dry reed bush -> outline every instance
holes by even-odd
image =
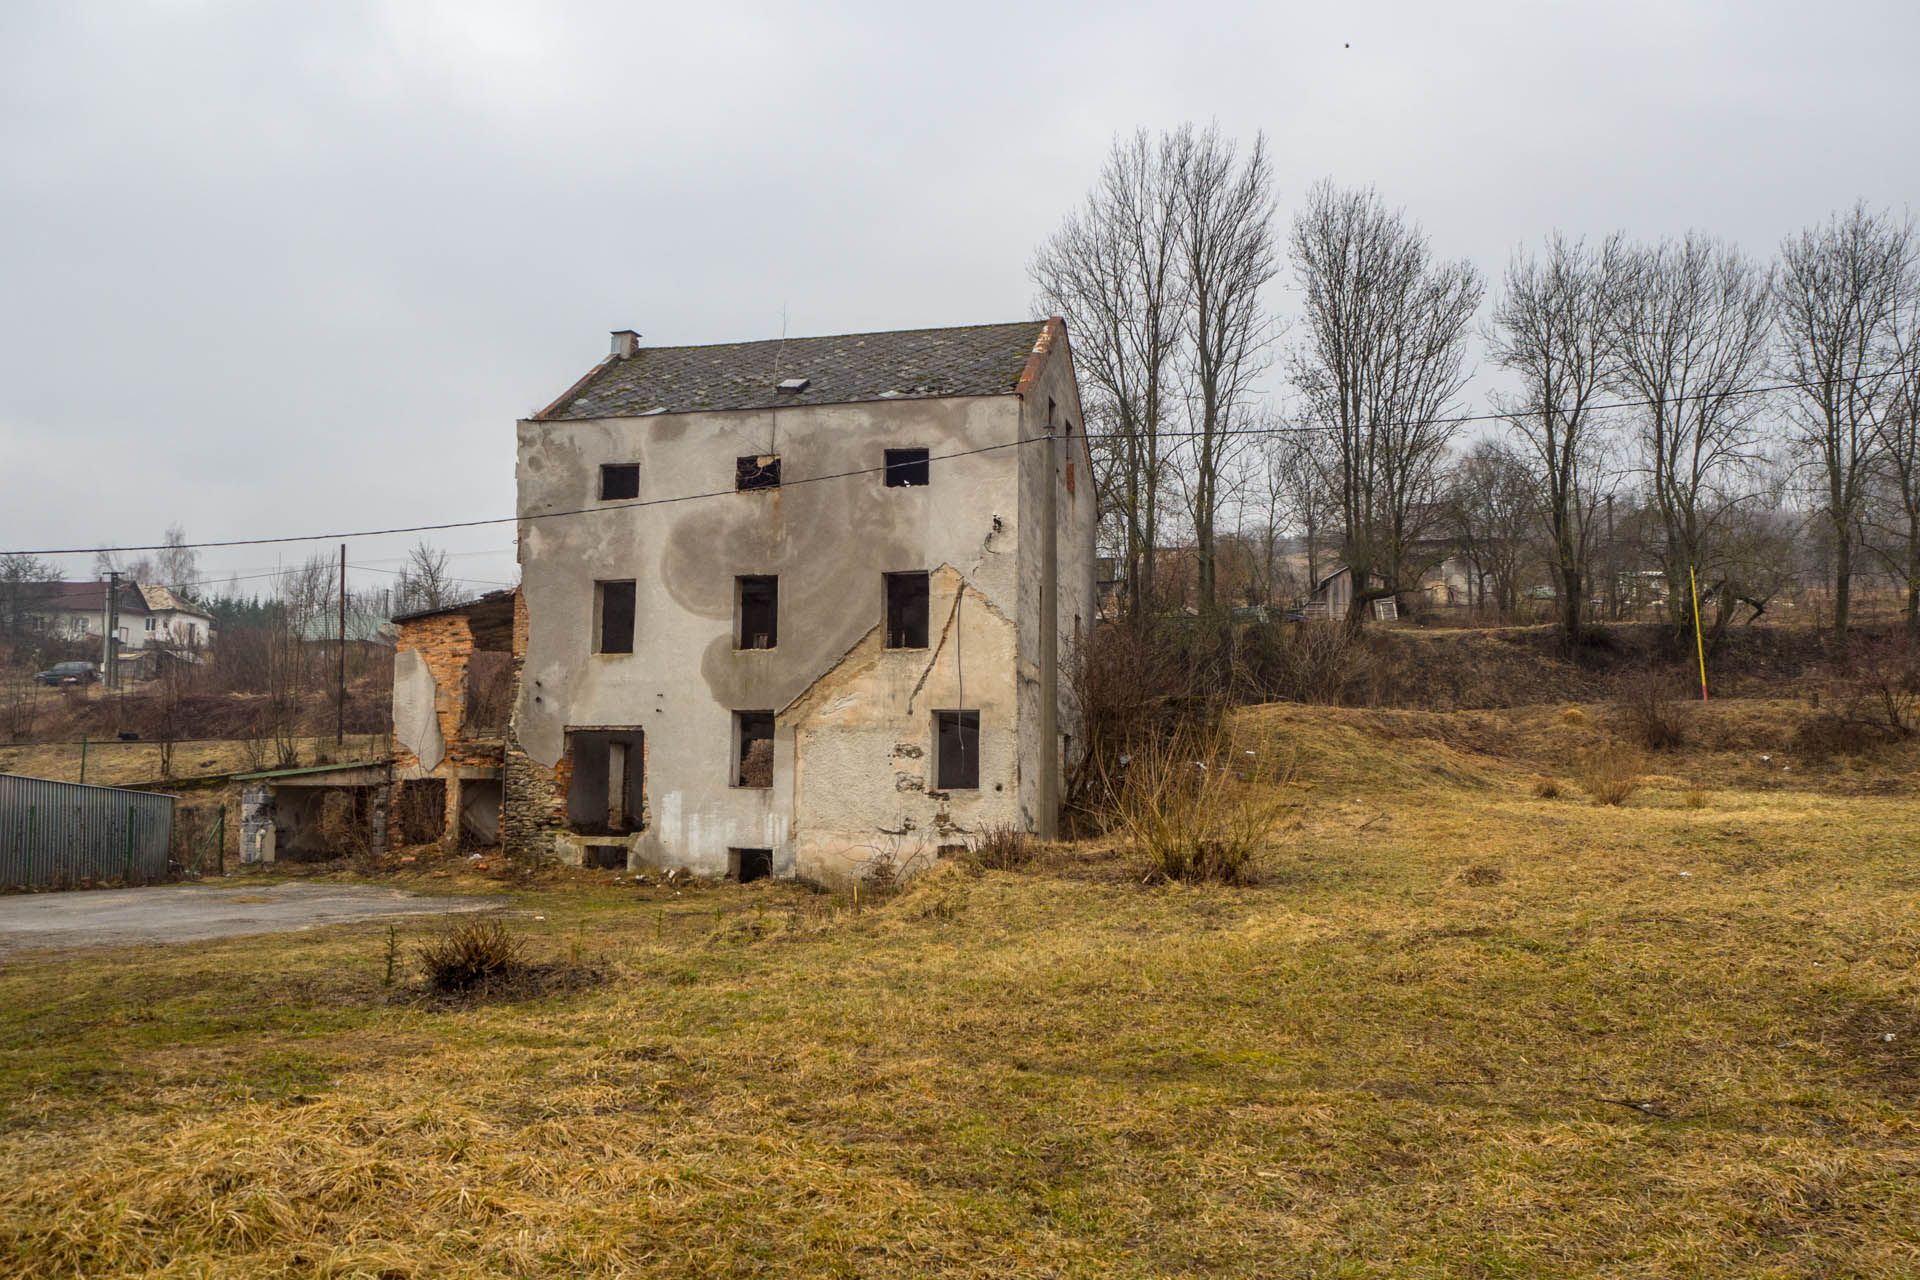
[[[1582,787],[1597,805],[1620,806],[1642,784],[1644,761],[1639,751],[1630,743],[1611,741],[1585,754],[1581,762],[1580,781]]]
[[[1681,698],[1680,683],[1672,673],[1649,667],[1631,679],[1617,705],[1617,720],[1628,737],[1645,749],[1653,751],[1669,751],[1683,746],[1687,738],[1684,707],[1691,709]]]
[[[1290,808],[1282,776],[1262,776],[1224,737],[1189,738],[1151,747],[1127,760],[1124,777],[1115,785],[1117,823],[1138,863],[1142,882],[1244,884],[1256,879],[1260,855]]]
[[[1035,843],[1029,833],[1012,822],[988,823],[975,833],[970,854],[971,860],[983,870],[1016,871],[1030,864],[1035,855]]]
[[[1578,707],[1568,707],[1561,712],[1560,719],[1563,724],[1573,726],[1584,725],[1587,719],[1582,709]]]
[[[327,851],[337,856],[358,859],[368,858],[372,851],[372,837],[364,800],[352,791],[337,789],[322,795],[314,830]]]
[[[1535,797],[1543,799],[1551,799],[1559,797],[1562,792],[1562,784],[1555,778],[1549,775],[1543,775],[1536,778],[1532,785],[1532,793]]]
[[[1705,792],[1696,786],[1684,793],[1682,800],[1684,806],[1691,809],[1703,809],[1707,807],[1708,798]]]
[[[444,933],[422,946],[417,956],[429,987],[442,993],[457,994],[481,991],[513,982],[527,971],[524,940],[510,931],[500,919],[469,919],[455,922]]]

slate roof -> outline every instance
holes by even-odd
[[[545,419],[580,419],[638,415],[657,410],[674,413],[1012,393],[1046,325],[1041,320],[1012,323],[683,347],[640,348],[632,357],[609,359],[538,417]],[[777,390],[778,381],[806,377],[808,385],[797,393]]]
[[[61,582],[27,586],[28,611],[62,611],[92,613],[104,613],[108,582]],[[145,614],[149,612],[141,596],[131,583],[122,583],[118,608],[121,614]]]

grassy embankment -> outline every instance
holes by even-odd
[[[496,889],[541,958],[604,968],[605,984],[527,1002],[445,1008],[383,989],[385,930],[377,925],[171,948],[9,959],[0,981],[0,1266],[13,1276],[707,1274],[1900,1276],[1920,1271],[1920,815],[1911,749],[1856,766],[1781,757],[1790,707],[1728,703],[1695,717],[1696,739],[1722,746],[1655,758],[1656,774],[1619,809],[1532,795],[1540,771],[1563,776],[1603,733],[1604,710],[1445,715],[1264,708],[1241,717],[1250,746],[1294,757],[1296,814],[1253,889],[1140,888],[1111,849],[1069,846],[1021,873],[932,874],[889,903],[861,910],[787,886],[685,890],[418,874],[423,888]],[[403,935],[404,957],[433,925]]]

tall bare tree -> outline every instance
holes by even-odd
[[[1478,610],[1490,609],[1502,621],[1512,622],[1517,616],[1524,567],[1531,562],[1531,550],[1540,516],[1540,493],[1530,461],[1505,440],[1483,439],[1474,443],[1452,468],[1447,506],[1451,535],[1470,570],[1470,603]]]
[[[1691,633],[1697,622],[1691,580],[1706,570],[1709,546],[1735,514],[1742,496],[1728,491],[1729,483],[1749,471],[1762,443],[1757,424],[1763,405],[1754,391],[1765,377],[1771,336],[1770,273],[1732,247],[1691,232],[1685,238],[1629,248],[1621,252],[1611,320],[1622,391],[1645,404],[1633,410],[1632,453],[1644,475],[1661,534],[1660,554],[1671,623],[1680,636]],[[1729,611],[1724,597],[1714,635],[1722,634]]]
[[[394,597],[394,612],[401,614],[440,608],[456,603],[464,596],[465,590],[452,574],[447,553],[422,539],[412,547],[397,576]]]
[[[1520,249],[1510,262],[1488,337],[1494,362],[1519,377],[1519,395],[1497,402],[1539,463],[1544,516],[1560,605],[1560,625],[1569,644],[1577,644],[1582,636],[1587,583],[1588,520],[1598,494],[1594,483],[1603,426],[1593,410],[1619,374],[1617,331],[1610,319],[1615,284],[1622,267],[1622,244],[1615,236],[1596,249],[1553,233],[1542,257]]]
[[[1878,549],[1905,592],[1904,620],[1908,649],[1920,649],[1920,279],[1903,286],[1903,298],[1895,316],[1896,372],[1892,404],[1876,418],[1877,474],[1871,518]],[[1910,273],[1920,273],[1920,264],[1910,263]]]
[[[1833,550],[1834,636],[1843,654],[1847,645],[1853,581],[1865,504],[1883,424],[1900,402],[1902,349],[1896,324],[1914,289],[1914,229],[1911,221],[1871,211],[1862,203],[1822,224],[1785,239],[1774,291],[1780,339],[1780,374],[1799,385],[1791,418],[1801,452],[1814,474]]]
[[[189,596],[198,584],[199,559],[197,550],[187,544],[186,535],[182,525],[176,523],[168,526],[164,533],[162,549],[154,555],[150,572],[152,581],[165,586],[178,595]]]
[[[1179,227],[1179,148],[1172,134],[1154,138],[1143,131],[1116,141],[1087,200],[1039,249],[1028,269],[1043,305],[1069,323],[1077,366],[1089,391],[1087,414],[1102,427],[1095,459],[1101,509],[1118,514],[1128,609],[1138,616],[1155,595],[1155,552],[1159,541],[1169,442],[1164,434],[1175,403],[1176,358],[1182,344],[1185,283]]]
[[[1213,126],[1197,133],[1188,125],[1175,132],[1177,226],[1184,278],[1185,369],[1189,430],[1178,470],[1194,535],[1199,607],[1209,614],[1218,608],[1216,548],[1217,525],[1233,460],[1247,440],[1232,428],[1247,408],[1252,381],[1264,367],[1267,343],[1261,293],[1274,274],[1272,176],[1263,135],[1257,135],[1246,157]]]
[[[1343,190],[1323,181],[1310,190],[1290,236],[1292,266],[1303,295],[1303,334],[1292,359],[1292,378],[1309,422],[1325,430],[1327,479],[1342,526],[1341,553],[1355,586],[1347,622],[1358,626],[1372,600],[1413,586],[1423,566],[1416,562],[1439,517],[1438,490],[1447,446],[1459,427],[1457,399],[1467,379],[1464,367],[1469,327],[1483,297],[1483,280],[1470,262],[1434,262],[1424,233],[1370,190]]]

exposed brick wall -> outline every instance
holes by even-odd
[[[435,683],[435,713],[445,747],[445,759],[431,771],[431,776],[446,780],[445,841],[458,841],[463,788],[458,769],[497,769],[502,763],[502,741],[497,737],[469,735],[466,729],[470,661],[475,647],[469,619],[462,613],[445,613],[401,623],[396,638],[396,649],[418,652]],[[421,763],[414,753],[396,744],[395,759],[400,771],[418,770]],[[519,616],[524,610],[516,593],[515,644],[520,642]]]

